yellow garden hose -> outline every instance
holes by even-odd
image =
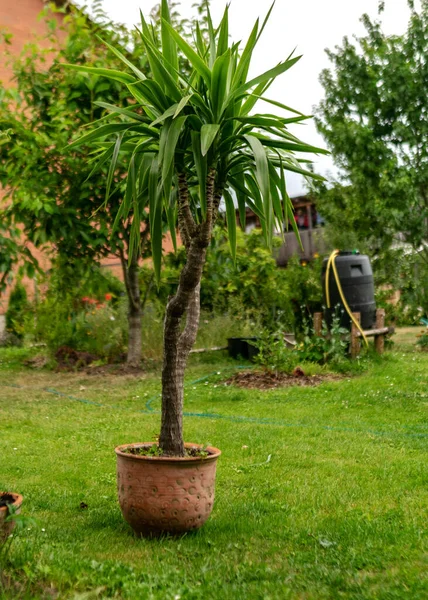
[[[335,259],[339,254],[339,250],[335,249],[330,255],[327,263],[325,283],[326,298],[327,308],[331,308],[330,298],[329,281],[330,269],[332,267],[335,278],[336,283],[339,293],[341,299],[345,309],[349,316],[351,320],[360,332],[366,346],[368,348],[368,342],[363,330],[360,324],[354,317],[346,300],[341,286],[340,281],[335,263]]]

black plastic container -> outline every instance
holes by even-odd
[[[375,323],[376,315],[376,307],[374,293],[374,282],[372,269],[368,256],[353,252],[344,251],[335,257],[335,264],[344,296],[352,312],[359,312],[361,316],[361,324],[363,329],[371,329]],[[344,307],[340,296],[332,266],[331,265],[329,275],[330,309],[325,308],[324,314],[327,324],[331,325],[333,315],[339,306],[341,326],[351,330],[351,320]],[[324,305],[327,306],[326,297],[326,272],[328,259],[324,259],[323,263],[322,274]]]
[[[260,339],[256,337],[250,337],[248,338],[228,338],[228,351],[230,356],[236,359],[241,357],[241,358],[249,360],[253,360],[259,351],[252,343]]]

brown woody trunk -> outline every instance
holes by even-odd
[[[128,298],[128,345],[127,362],[130,366],[139,367],[141,364],[142,354],[141,343],[142,313],[140,297],[140,292],[138,276],[138,257],[133,258],[128,266],[126,259],[122,260],[122,265]]]
[[[215,172],[211,169],[207,182],[207,220],[198,226],[195,225],[188,205],[188,190],[184,176],[179,177],[179,226],[182,239],[186,247],[187,260],[180,276],[177,292],[167,303],[164,325],[164,340],[162,382],[162,417],[159,444],[166,455],[184,456],[183,427],[182,419],[184,390],[184,375],[189,353],[196,339],[199,324],[200,310],[200,284],[208,245],[211,238],[212,228],[220,199],[221,193],[214,194],[214,180]],[[183,316],[187,317],[183,328]]]
[[[206,250],[194,246],[189,249],[187,262],[180,278],[179,286],[176,294],[167,304],[164,326],[164,342],[162,380],[162,422],[159,443],[165,454],[180,456],[184,454],[182,419],[183,406],[184,374],[189,353],[196,339],[199,324],[200,304],[200,298],[199,291]],[[186,322],[183,330],[181,324],[186,312]]]

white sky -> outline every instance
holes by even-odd
[[[331,48],[340,43],[343,37],[362,34],[364,29],[360,21],[361,15],[366,12],[374,18],[377,14],[378,0],[277,0],[268,24],[253,56],[251,75],[255,76],[274,66],[286,57],[297,46],[296,52],[303,55],[302,59],[290,70],[280,77],[270,89],[268,96],[308,114],[312,114],[312,109],[322,98],[323,90],[318,80],[321,70],[329,65],[324,49]],[[263,18],[271,4],[271,0],[232,0],[229,15],[231,40],[245,42],[257,17]],[[139,8],[147,17],[156,0],[104,0],[103,7],[113,20],[132,26],[139,23]],[[386,33],[402,33],[405,29],[409,14],[406,0],[386,0],[386,7],[381,19]],[[323,141],[317,132],[314,123],[310,122],[293,132],[307,142],[324,147]],[[303,180],[298,175],[290,175],[288,181],[288,192],[294,196],[304,192]],[[215,25],[220,21],[225,5],[225,0],[210,0],[211,11]],[[330,157],[315,157],[315,169],[319,172],[335,171]],[[194,0],[182,0],[178,9],[186,17],[192,17]],[[275,107],[261,104],[266,109],[274,113]],[[91,5],[91,0],[87,0],[86,4]]]

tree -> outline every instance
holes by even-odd
[[[161,51],[156,44],[150,28],[143,18],[140,36],[150,65],[151,77],[147,77],[116,48],[111,50],[127,67],[126,72],[105,74],[113,78],[120,77],[134,96],[137,104],[133,113],[120,117],[120,109],[111,107],[112,114],[118,114],[119,121],[91,131],[70,144],[69,149],[103,139],[105,147],[100,150],[100,161],[115,147],[120,156],[128,161],[127,191],[121,209],[121,216],[133,214],[133,237],[139,237],[139,215],[149,207],[150,234],[155,272],[159,278],[161,262],[161,214],[166,210],[171,232],[177,224],[186,252],[186,263],[181,272],[177,291],[167,304],[164,325],[164,350],[162,374],[162,412],[159,445],[165,455],[184,456],[182,424],[184,373],[189,352],[196,338],[200,312],[200,285],[206,254],[222,198],[224,199],[231,250],[235,257],[236,242],[235,195],[244,226],[246,204],[260,217],[267,246],[271,245],[274,223],[294,222],[291,202],[286,191],[285,172],[289,170],[313,177],[312,173],[303,167],[294,153],[322,151],[301,142],[286,129],[289,124],[303,121],[307,117],[263,95],[274,80],[297,62],[300,57],[290,57],[259,76],[249,79],[248,74],[253,51],[270,14],[260,27],[257,21],[242,52],[237,44],[229,44],[227,7],[219,28],[214,29],[207,6],[208,37],[204,38],[198,23],[195,27],[195,42],[193,47],[171,26],[167,2],[162,0]],[[260,99],[289,113],[288,118],[270,114],[249,114]],[[177,69],[179,51],[188,59],[191,69],[188,77]]]
[[[387,36],[382,30],[380,21],[372,21],[366,14],[362,18],[367,34],[353,42],[344,37],[342,45],[327,53],[334,69],[322,71],[321,80],[326,95],[317,112],[317,125],[327,142],[336,163],[341,169],[341,179],[319,193],[319,204],[324,216],[339,230],[353,232],[377,253],[388,250],[394,240],[398,238],[409,244],[428,265],[428,127],[426,85],[428,74],[428,0],[422,0],[419,13],[409,0],[410,17],[406,32],[402,35]]]
[[[90,19],[81,11],[71,5],[66,9],[55,9],[51,6],[44,11],[49,33],[48,38],[28,44],[22,55],[15,59],[11,56],[15,85],[12,89],[0,89],[0,125],[4,132],[0,149],[0,183],[8,191],[1,221],[21,226],[27,239],[37,247],[48,248],[69,273],[71,268],[75,273],[113,253],[121,261],[129,307],[128,364],[139,365],[141,361],[141,330],[142,308],[138,272],[139,258],[150,253],[148,219],[141,213],[139,242],[130,254],[131,219],[117,215],[125,189],[124,177],[126,170],[120,160],[109,170],[107,162],[92,172],[94,164],[79,152],[64,153],[63,148],[67,144],[70,130],[90,125],[103,118],[106,103],[118,104],[125,113],[134,110],[132,95],[117,80],[101,77],[106,64],[113,68],[123,63],[97,38],[102,34],[105,41],[118,47],[142,69],[147,71],[147,61],[135,34],[108,21],[98,5],[96,9],[97,23]],[[19,257],[16,236],[14,241],[5,237],[0,268],[6,279],[12,268],[12,256]],[[92,74],[71,72],[61,67],[64,62],[83,64],[89,62],[96,67]],[[63,14],[59,28],[52,11]],[[105,210],[97,210],[105,198],[107,202]],[[175,20],[176,28],[182,29],[181,21]],[[29,255],[28,245],[24,246]]]

